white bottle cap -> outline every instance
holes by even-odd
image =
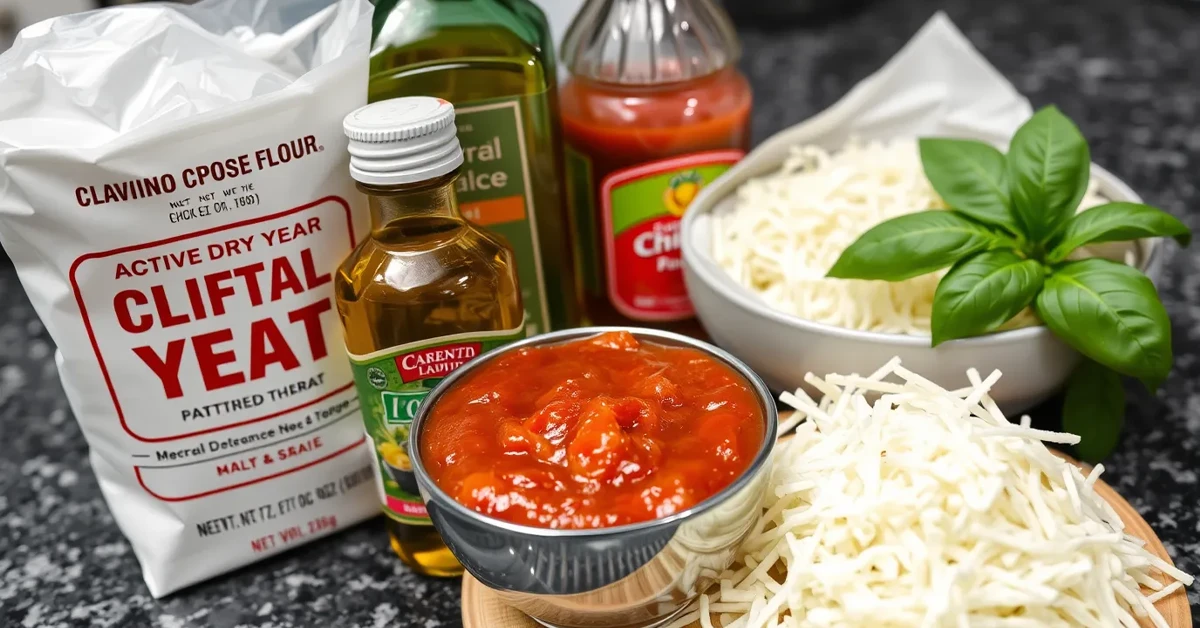
[[[463,164],[463,154],[457,137],[454,108],[450,103],[439,98],[417,96],[398,98],[371,103],[348,114],[343,121],[344,132],[349,139],[350,173],[355,180],[370,185],[391,185],[417,183],[447,174]]]

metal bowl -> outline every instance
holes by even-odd
[[[641,328],[593,327],[548,333],[519,341],[479,357],[459,368],[432,390],[411,425],[410,459],[432,522],[452,552],[472,576],[498,593],[506,602],[545,625],[563,628],[603,627],[624,628],[656,626],[673,618],[711,584],[734,561],[736,550],[760,519],[778,422],[776,409],[767,387],[746,365],[717,347],[678,334]],[[488,517],[460,504],[432,482],[420,457],[424,423],[440,397],[465,377],[496,357],[524,347],[554,344],[623,329],[644,340],[662,345],[694,348],[734,369],[757,394],[765,420],[764,441],[748,469],[726,488],[688,510],[653,521],[601,529],[559,530],[519,525]]]

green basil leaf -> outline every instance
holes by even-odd
[[[1072,217],[1086,190],[1090,171],[1090,155],[1086,141],[1075,125],[1054,106],[1039,110],[1014,135],[1007,155],[1008,177],[1013,213],[1019,227],[1030,242],[1041,243],[1049,239]]]
[[[995,330],[1032,303],[1043,284],[1044,273],[1042,265],[1035,260],[1024,259],[1009,250],[995,250],[977,254],[958,262],[939,282],[934,296],[931,325],[933,346],[944,341],[982,334]]]
[[[844,250],[826,276],[836,278],[899,281],[941,269],[968,255],[981,251],[1001,241],[997,235],[984,226],[954,212],[941,210],[930,210],[896,217],[881,223],[870,229]]]
[[[1084,360],[1074,371],[1068,381],[1063,409],[1063,430],[1080,436],[1081,440],[1075,447],[1076,454],[1083,460],[1092,463],[1100,462],[1112,452],[1118,443],[1124,420],[1125,398],[1119,374],[1091,360]]]
[[[1063,265],[1047,278],[1036,302],[1037,312],[1048,327],[1057,335],[1086,356],[1120,373],[1139,378],[1152,390],[1162,383],[1171,368],[1171,331],[1167,314],[1150,280],[1134,268],[1104,259],[1090,258]]]
[[[1049,261],[1056,262],[1066,258],[1072,250],[1089,243],[1095,243],[1132,240],[1146,237],[1165,236],[1174,237],[1182,246],[1190,244],[1191,234],[1187,226],[1175,217],[1163,211],[1143,204],[1123,202],[1113,202],[1088,209],[1076,215],[1068,222],[1061,240],[1049,254]]]
[[[983,223],[1003,228],[1015,234],[1017,230],[1009,205],[1006,177],[1006,162],[1004,154],[992,146],[979,141],[936,138],[923,138],[918,141],[924,172],[934,188],[951,208]]]

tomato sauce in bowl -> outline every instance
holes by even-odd
[[[731,367],[697,349],[640,341],[627,331],[616,331],[558,344],[522,347],[483,363],[442,394],[428,413],[420,443],[420,454],[430,479],[454,500],[478,513],[517,524],[553,529],[591,529],[618,526],[662,518],[689,509],[733,483],[749,467],[763,446],[767,422],[753,386]]]

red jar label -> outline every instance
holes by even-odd
[[[609,299],[617,310],[632,320],[667,321],[692,317],[694,311],[685,287],[682,269],[680,219],[690,203],[702,188],[726,171],[745,154],[737,149],[699,153],[652,162],[613,172],[602,180],[600,193],[604,231],[603,237]]]

